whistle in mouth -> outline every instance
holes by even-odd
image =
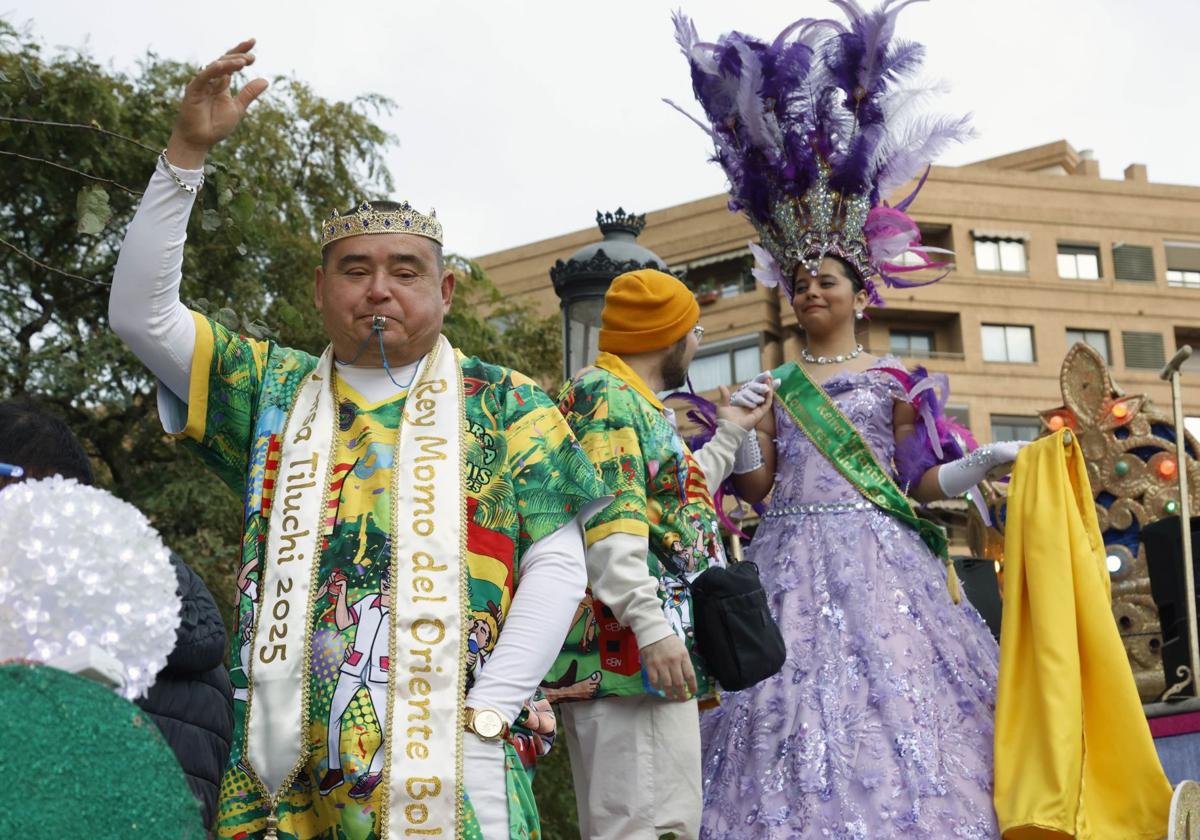
[[[372,329],[382,331],[385,329],[386,323],[386,318],[382,315],[374,315],[372,319]]]

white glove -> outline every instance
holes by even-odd
[[[937,472],[938,483],[944,495],[948,498],[954,498],[961,495],[984,480],[992,469],[998,466],[1014,463],[1021,449],[1028,444],[1028,441],[1005,441],[987,444],[977,449],[961,459],[942,465]]]
[[[735,454],[732,471],[735,476],[752,472],[763,466],[764,460],[755,430],[750,430],[743,440]]]
[[[745,384],[739,387],[730,398],[730,404],[750,409],[757,408],[765,401],[769,392],[780,385],[781,380],[773,379],[770,371],[764,371]]]

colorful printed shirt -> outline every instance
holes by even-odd
[[[391,475],[396,437],[405,395],[371,404],[339,379],[335,440],[322,553],[314,586],[306,740],[311,750],[306,768],[279,808],[279,838],[379,838],[385,755],[381,721],[386,719],[390,589]],[[461,356],[467,423],[467,557],[470,611],[467,669],[469,687],[494,648],[515,589],[521,557],[532,543],[566,525],[586,503],[605,494],[594,470],[549,397],[523,374]],[[218,324],[196,315],[197,334],[185,435],[212,469],[246,499],[239,586],[238,629],[231,655],[236,690],[234,744],[221,788],[219,837],[261,838],[268,808],[243,767],[247,686],[243,665],[248,659],[282,434],[295,393],[318,360],[309,354],[233,335]],[[545,709],[534,704],[532,731],[514,728],[514,741],[523,755],[506,744],[511,837],[536,838],[540,833],[528,775],[521,761],[544,749]],[[477,825],[468,806],[467,836],[477,836]]]
[[[562,388],[558,404],[584,450],[600,470],[603,481],[616,500],[588,522],[589,543],[615,532],[648,538],[647,572],[658,581],[658,592],[669,624],[692,651],[694,639],[690,593],[678,579],[682,574],[689,582],[711,565],[724,565],[725,557],[715,510],[703,472],[677,430],[670,411],[631,369],[613,354],[601,353],[594,367],[584,369]],[[588,595],[552,669],[542,686],[548,698],[560,701],[655,693],[641,664],[637,640],[631,628],[622,625],[605,605]],[[712,693],[714,686],[697,654],[692,654],[701,698]]]

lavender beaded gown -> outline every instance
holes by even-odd
[[[992,738],[998,649],[984,622],[966,601],[955,607],[946,590],[944,566],[911,529],[876,509],[791,514],[785,509],[807,503],[859,502],[862,497],[819,453],[776,402],[778,470],[772,503],[746,555],[757,564],[787,646],[788,658],[780,674],[745,691],[725,694],[720,707],[702,716],[704,810],[701,837],[748,839],[835,838],[842,840],[998,838],[992,803]],[[895,378],[878,367],[901,367],[890,357],[863,373],[836,374],[824,387],[886,465],[894,455],[893,401],[905,394]]]

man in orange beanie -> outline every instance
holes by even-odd
[[[619,275],[605,297],[597,360],[565,384],[558,405],[616,501],[587,523],[594,540],[586,556],[591,589],[543,689],[561,708],[576,788],[581,836],[594,839],[653,840],[672,831],[680,840],[697,837],[701,811],[700,751],[698,701],[713,696],[714,686],[693,646],[691,597],[685,585],[711,565],[725,564],[712,495],[731,470],[740,445],[771,405],[770,392],[756,409],[731,406],[724,388],[715,437],[694,455],[680,437],[673,413],[655,394],[683,386],[700,341],[699,308],[692,292],[675,277],[653,269]]]

